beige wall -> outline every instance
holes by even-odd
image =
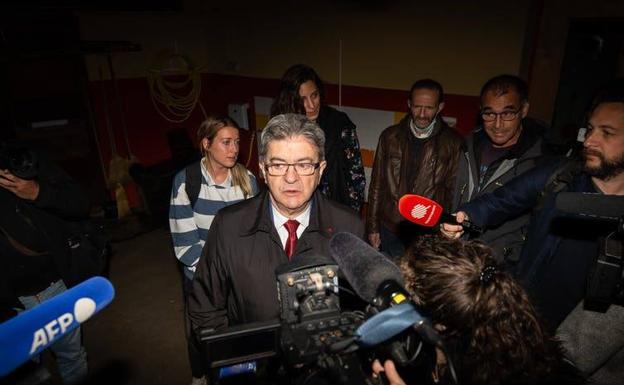
[[[278,78],[289,65],[300,62],[313,65],[327,82],[339,83],[339,45],[342,40],[342,80],[343,84],[404,90],[418,77],[432,77],[441,81],[449,93],[475,95],[486,79],[497,73],[519,73],[529,0],[505,2],[489,0],[475,2],[448,0],[429,2],[401,0],[384,1],[382,5],[362,5],[355,1],[339,2],[323,0],[316,1],[314,13],[305,9],[311,3],[290,1],[251,2],[247,0],[215,5],[213,1],[186,1],[184,12],[177,13],[122,13],[80,12],[80,20],[83,39],[102,40],[129,40],[143,45],[143,51],[138,53],[120,53],[113,56],[118,77],[141,77],[160,52],[173,50],[177,41],[178,52],[187,54],[197,66],[203,66],[203,72],[209,72],[267,78]],[[99,79],[98,68],[106,62],[93,55],[87,59],[90,79]]]

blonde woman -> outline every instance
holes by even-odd
[[[243,165],[237,162],[239,151],[239,128],[235,121],[226,116],[210,116],[200,125],[197,134],[202,153],[202,159],[179,172],[173,182],[169,216],[170,227],[175,254],[182,266],[184,274],[183,285],[185,302],[187,301],[196,265],[199,259],[210,227],[216,213],[222,208],[253,196],[258,192],[255,178]],[[191,385],[206,384],[204,360],[192,335],[189,322],[185,312],[186,320],[185,324],[189,357],[193,379]]]

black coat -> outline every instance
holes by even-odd
[[[357,211],[359,211],[363,203],[366,182],[355,124],[349,118],[345,113],[323,104],[320,110],[316,123],[321,127],[325,135],[325,158],[327,165],[321,180],[320,188],[327,196],[336,201],[351,207]]]
[[[207,240],[194,277],[193,290],[189,302],[189,314],[194,328],[221,328],[238,324],[273,320],[279,318],[279,310],[275,270],[277,266],[289,262],[273,223],[269,193],[265,190],[253,198],[220,210],[212,223]],[[350,209],[326,198],[320,192],[314,192],[309,224],[298,241],[294,252],[295,258],[300,256],[319,255],[330,256],[329,241],[333,234],[339,232],[350,232],[362,238],[364,233],[363,224],[358,216]]]
[[[40,189],[37,198],[33,201],[29,201],[19,198],[10,191],[0,188],[0,226],[3,237],[9,236],[31,250],[50,253],[57,276],[63,279],[68,286],[77,283],[74,279],[69,257],[67,221],[84,219],[88,217],[89,209],[89,201],[77,182],[67,175],[63,170],[51,163],[46,159],[39,156],[37,181]],[[13,250],[7,250],[8,242],[0,242],[0,279],[0,306],[4,311],[19,304],[8,268],[7,256],[16,254]]]

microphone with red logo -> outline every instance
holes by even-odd
[[[413,194],[406,194],[399,199],[398,207],[399,211],[404,218],[416,224],[427,227],[433,227],[441,223],[449,223],[461,225],[464,229],[474,233],[482,234],[482,228],[465,219],[461,224],[457,222],[455,217],[444,211],[443,207],[438,203],[428,198]]]

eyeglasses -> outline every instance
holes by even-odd
[[[316,170],[320,166],[320,162],[315,163],[278,163],[268,164],[264,166],[269,175],[274,176],[283,176],[287,173],[290,166],[292,166],[297,174],[301,176],[308,176],[314,174]]]
[[[518,114],[520,113],[521,109],[515,110],[509,110],[498,113],[494,112],[481,112],[481,116],[484,121],[489,122],[497,120],[497,116],[500,116],[501,120],[506,121],[511,121],[517,118]]]

